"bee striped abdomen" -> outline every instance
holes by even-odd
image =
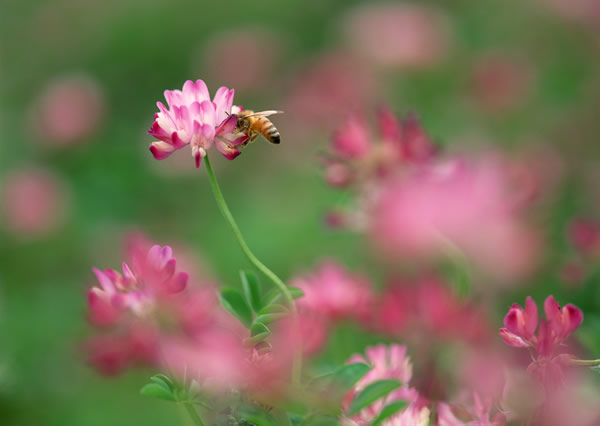
[[[262,135],[271,143],[276,144],[280,144],[280,133],[271,121],[266,118],[262,117],[259,120],[258,126],[260,130]]]

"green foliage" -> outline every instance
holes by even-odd
[[[373,382],[368,385],[359,393],[353,399],[348,410],[348,414],[352,415],[356,414],[364,408],[370,405],[379,399],[384,397],[394,390],[402,386],[401,381],[390,379],[386,379]]]
[[[238,290],[230,288],[225,288],[220,291],[220,300],[225,309],[241,321],[247,328],[251,326],[253,317],[252,312],[245,298]]]
[[[277,303],[284,301],[283,295],[279,289],[275,288],[268,292],[265,296],[266,305]],[[300,288],[288,286],[288,290],[293,299],[297,299],[304,296],[304,292]]]
[[[142,387],[140,394],[144,396],[165,400],[170,401],[178,401],[177,392],[177,387],[166,375],[158,374],[150,378],[151,382]]]
[[[260,284],[258,279],[256,275],[249,271],[240,271],[240,275],[245,296],[248,303],[254,312],[259,312],[263,306],[261,294]]]
[[[401,411],[407,407],[408,403],[407,401],[394,401],[385,406],[381,411],[374,421],[373,421],[371,426],[376,426],[380,425],[383,421]]]

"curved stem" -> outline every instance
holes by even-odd
[[[204,426],[204,424],[202,420],[198,414],[194,406],[190,403],[184,403],[181,405],[183,405],[189,416],[192,419],[195,426]]]
[[[299,324],[295,303],[285,283],[272,271],[258,259],[250,249],[244,239],[241,232],[226,203],[217,181],[210,162],[208,156],[204,157],[208,176],[215,199],[222,214],[229,224],[242,250],[250,262],[262,273],[277,286],[284,296],[292,314],[295,329],[298,330]],[[301,380],[302,368],[302,353],[301,342],[297,342],[298,347],[295,354],[292,367],[292,379],[294,384],[299,384]]]
[[[238,226],[229,209],[223,196],[211,166],[208,156],[205,156],[204,158],[207,171],[215,199],[222,214],[229,224],[242,250],[248,259],[253,265],[276,285],[280,289],[289,305],[292,312],[295,312],[295,305],[292,297],[284,282],[272,271],[257,258],[250,249],[244,239]]]

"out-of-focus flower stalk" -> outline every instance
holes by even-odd
[[[192,404],[188,402],[189,403],[183,403],[183,405],[190,418],[191,418],[196,426],[204,426],[204,424],[202,420],[198,414],[196,410]]]
[[[582,366],[595,367],[600,366],[600,359],[590,360],[589,360],[570,359],[568,362],[569,364],[578,366]]]
[[[231,227],[234,234],[242,250],[248,259],[253,265],[279,288],[285,298],[297,327],[297,315],[295,303],[285,283],[271,270],[258,259],[250,249],[245,241],[241,232],[232,214],[227,205],[219,186],[212,168],[208,155],[204,157],[207,172],[215,200],[222,214]],[[292,373],[294,383],[298,384],[300,380],[302,364],[302,351],[300,347],[295,354]]]

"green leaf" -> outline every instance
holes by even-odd
[[[268,333],[272,332],[269,329],[264,323],[255,321],[253,325],[250,328],[250,334],[251,336],[255,336],[259,334]]]
[[[175,384],[172,382],[170,378],[165,375],[161,374],[156,374],[150,378],[151,381],[157,384],[162,386],[166,389],[172,392],[177,388]]]
[[[258,313],[258,315],[260,315],[272,313],[288,313],[288,309],[283,305],[274,303],[276,304],[270,304],[262,308]]]
[[[302,421],[301,426],[336,426],[341,425],[337,417],[329,415],[318,414],[314,414],[308,416]]]
[[[401,400],[402,401],[396,401],[392,402],[383,408],[379,414],[376,418],[372,423],[371,426],[377,426],[385,420],[400,411],[405,409],[409,402]]]
[[[248,328],[251,324],[253,315],[245,299],[239,291],[231,288],[226,288],[221,290],[220,295],[220,299],[223,306],[233,315],[237,318]]]
[[[260,333],[258,334],[244,339],[244,344],[249,346],[253,346],[257,343],[264,341],[270,334],[271,333]]]
[[[273,416],[264,410],[252,405],[245,404],[238,409],[238,415],[243,419],[258,426],[278,426]]]
[[[276,320],[287,316],[287,314],[283,313],[272,313],[270,314],[266,314],[260,315],[255,319],[255,323],[259,323],[268,324]]]
[[[285,299],[281,290],[277,288],[274,288],[268,292],[265,297],[265,301],[264,305],[268,305],[274,303],[285,302]],[[289,292],[293,299],[297,299],[304,296],[304,292],[300,288],[288,286],[287,288]]]
[[[367,364],[361,363],[354,363],[352,364],[345,365],[336,371],[333,375],[333,383],[341,389],[344,393],[351,389],[371,368]]]
[[[258,312],[263,307],[261,297],[260,285],[257,276],[253,273],[249,271],[245,271],[241,270],[240,273],[243,288],[246,299],[248,303],[252,308],[254,312]]]
[[[352,401],[348,410],[348,414],[352,416],[379,399],[384,397],[394,390],[402,386],[401,381],[390,379],[381,380],[373,382],[368,385],[359,393],[355,397]]]
[[[144,396],[156,398],[164,400],[172,401],[176,401],[176,397],[174,395],[169,389],[164,387],[162,384],[154,383],[148,383],[140,390],[140,394]]]

